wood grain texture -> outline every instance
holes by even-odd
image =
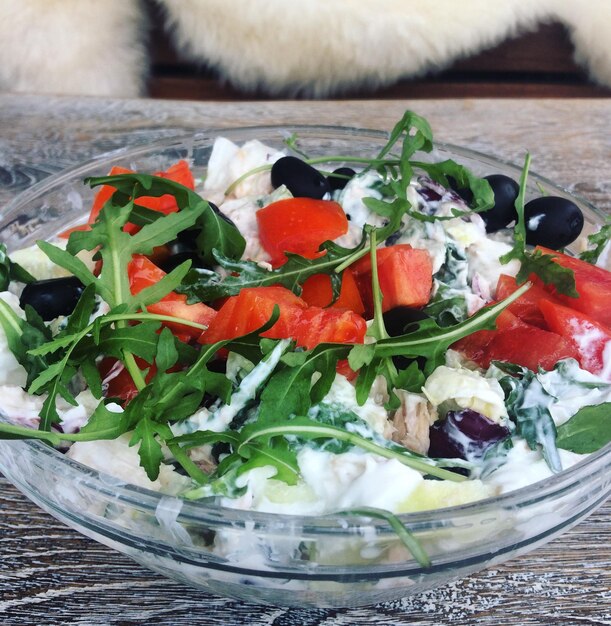
[[[106,625],[156,624],[177,626],[203,624],[279,626],[409,625],[482,624],[546,625],[611,624],[611,543],[610,504],[558,539],[528,555],[426,594],[375,607],[351,610],[304,610],[261,607],[210,596],[159,577],[119,554],[78,535],[38,509],[0,477],[0,622],[3,626],[55,624]],[[0,96],[0,203],[6,202],[19,191],[55,171],[124,145],[135,145],[184,130],[269,123],[318,123],[386,129],[409,107],[428,117],[439,139],[477,149],[508,161],[521,162],[526,148],[533,154],[533,169],[592,201],[606,212],[611,212],[611,108],[610,100],[486,100],[404,101],[207,103],[20,97]]]

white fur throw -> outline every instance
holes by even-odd
[[[575,59],[587,68],[594,79],[611,87],[611,0],[310,0],[155,0],[166,9],[167,25],[184,55],[219,69],[222,75],[235,85],[249,89],[260,88],[272,94],[329,96],[355,86],[380,86],[450,64],[453,60],[484,50],[523,30],[533,29],[542,21],[561,21],[568,27],[575,48]],[[0,90],[131,96],[141,93],[147,68],[143,35],[147,28],[140,0],[0,0]]]

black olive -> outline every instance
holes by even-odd
[[[392,337],[399,336],[411,332],[417,328],[416,322],[424,320],[430,317],[420,309],[413,308],[405,306],[398,306],[383,313],[383,318],[387,333]]]
[[[515,202],[519,193],[519,186],[517,182],[510,177],[500,174],[496,174],[485,177],[492,189],[494,196],[494,206],[486,211],[480,213],[486,224],[486,232],[495,232],[507,226],[513,221],[517,219],[517,213],[515,207]]]
[[[334,170],[327,178],[327,180],[331,190],[339,190],[344,188],[351,178],[355,176],[356,172],[352,168],[346,167],[341,167]]]
[[[515,208],[515,204],[519,191],[519,186],[517,182],[510,177],[500,174],[494,174],[485,177],[492,189],[494,196],[494,205],[486,211],[480,213],[486,225],[486,232],[495,232],[505,227],[517,218],[517,214]],[[451,188],[464,200],[467,205],[470,205],[473,199],[473,194],[469,188],[459,187],[457,182],[452,176],[447,176]]]
[[[26,285],[20,297],[20,305],[23,309],[27,305],[32,306],[37,313],[46,321],[52,320],[62,315],[68,315],[72,313],[84,289],[83,284],[74,276],[35,281]]]
[[[271,179],[273,187],[277,188],[284,184],[294,197],[307,197],[317,199],[321,199],[326,193],[330,192],[330,185],[326,178],[317,170],[303,161],[293,156],[287,156],[281,158],[273,164],[271,172]]]
[[[398,306],[383,313],[384,324],[387,332],[391,337],[395,337],[412,332],[418,328],[416,322],[424,320],[430,317],[421,310],[405,306]],[[395,366],[399,369],[405,369],[415,360],[400,356],[396,356],[392,359]],[[421,369],[424,367],[426,359],[419,357],[416,360]]]
[[[213,203],[212,202],[208,202],[209,205],[213,212],[217,214],[219,216],[225,221],[229,224],[235,227],[236,226],[234,222],[225,214]]]
[[[190,251],[184,251],[186,252],[174,253],[157,264],[159,268],[168,273],[186,261],[191,259],[191,268],[205,268],[207,267],[206,263],[202,260],[196,252]]]
[[[177,236],[176,240],[172,243],[176,242],[177,243],[179,242],[185,247],[181,250],[176,250],[181,252],[186,250],[186,249],[194,251],[197,250],[197,239],[201,232],[201,229],[195,228],[182,230]]]
[[[526,243],[533,245],[540,245],[554,249],[562,248],[573,242],[580,234],[584,224],[583,214],[579,207],[571,201],[562,197],[546,196],[529,201],[525,206],[524,212],[526,227]]]
[[[448,175],[447,178],[451,189],[455,191],[458,196],[469,206],[473,198],[473,193],[469,187],[460,187],[458,181],[452,176]]]

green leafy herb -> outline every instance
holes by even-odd
[[[352,509],[340,511],[334,514],[340,515],[353,516],[360,516],[368,518],[375,518],[383,520],[387,522],[407,549],[423,568],[429,568],[431,565],[431,560],[420,543],[401,521],[399,517],[387,510],[370,507],[361,507]]]
[[[588,249],[579,254],[580,259],[589,263],[596,264],[605,247],[611,238],[611,217],[607,216],[605,224],[601,226],[597,232],[588,236]]]
[[[203,260],[210,264],[214,262],[212,250],[216,249],[229,258],[240,259],[245,247],[245,240],[235,226],[231,224],[211,208],[208,202],[195,192],[180,184],[164,178],[142,174],[121,174],[103,177],[86,179],[91,186],[109,184],[117,190],[111,199],[115,206],[124,207],[128,205],[133,212],[133,200],[140,195],[157,197],[170,194],[176,199],[179,210],[169,222],[165,214],[147,226],[160,222],[159,230],[149,230],[143,235],[141,231],[135,235],[135,245],[142,247],[142,253],[147,254],[143,249],[147,242],[152,246],[160,245],[149,241],[168,228],[173,229],[179,226],[175,234],[197,223],[201,232],[197,240],[200,254]],[[174,237],[169,234],[161,243],[169,241]],[[181,226],[182,219],[186,222]],[[195,215],[195,221],[190,220]]]
[[[609,415],[611,408],[611,403],[607,402],[600,405],[586,406],[582,408],[566,422],[557,428],[557,437],[556,442],[558,447],[582,454],[586,454],[594,452],[611,442],[611,422]]]
[[[15,281],[25,283],[33,282],[35,279],[31,274],[18,264],[14,262],[9,258],[5,244],[0,243],[0,291],[6,291],[8,288],[11,281]]]
[[[402,356],[415,358],[421,356],[426,357],[428,361],[425,373],[429,372],[442,362],[444,354],[452,344],[478,330],[487,329],[494,329],[496,317],[508,306],[530,288],[530,283],[522,286],[507,298],[492,306],[481,309],[474,315],[460,323],[449,327],[441,327],[431,319],[418,322],[418,329],[408,334],[381,340],[373,344],[355,346],[348,357],[350,365],[353,369],[357,369],[363,364],[369,362],[374,355],[379,357],[392,356]]]
[[[177,289],[178,292],[187,294],[190,302],[201,301],[208,302],[224,297],[236,295],[244,288],[274,285],[281,285],[290,289],[299,296],[301,292],[301,286],[306,279],[314,274],[327,273],[331,278],[331,284],[334,298],[338,297],[341,286],[341,266],[348,264],[360,256],[365,244],[365,238],[359,245],[352,249],[344,248],[330,241],[324,243],[321,247],[325,254],[315,259],[307,259],[296,254],[287,253],[287,262],[277,269],[269,270],[252,261],[234,261],[224,256],[218,251],[213,251],[216,261],[228,274],[224,277],[210,270],[192,270]]]
[[[241,441],[238,450],[256,440],[260,441],[267,445],[272,438],[279,436],[294,435],[304,440],[328,439],[346,442],[354,446],[390,459],[395,459],[405,465],[429,475],[439,478],[459,482],[467,479],[463,476],[443,469],[445,467],[463,467],[470,468],[471,465],[458,459],[431,459],[412,452],[400,445],[385,439],[372,440],[364,437],[357,429],[353,431],[330,425],[321,424],[309,418],[301,417],[295,417],[283,423],[266,425],[257,423],[246,425],[241,432]]]
[[[531,449],[540,451],[551,470],[556,473],[562,471],[562,466],[556,443],[556,427],[548,407],[553,397],[547,393],[536,374],[526,368],[514,365],[511,371],[518,372],[520,377],[510,376],[503,377],[499,381],[505,393],[506,398],[505,402],[509,416],[515,423],[517,428],[516,432],[525,439]],[[502,368],[505,364],[495,363]]]
[[[520,269],[516,277],[518,284],[525,282],[533,274],[537,275],[545,284],[553,285],[559,293],[572,297],[578,297],[573,271],[553,262],[553,255],[545,254],[539,250],[531,251],[526,250],[526,224],[524,212],[524,205],[527,179],[531,160],[530,154],[527,154],[521,176],[519,193],[515,203],[516,212],[518,217],[514,229],[514,246],[509,252],[499,258],[504,265],[514,259],[518,260],[521,264]]]
[[[448,177],[453,178],[456,184],[459,189],[468,189],[473,193],[472,207],[474,211],[479,212],[489,209],[494,205],[494,194],[487,180],[477,177],[466,167],[450,159],[437,163],[431,163],[419,161],[413,162],[413,166],[418,168],[426,172],[430,178],[447,188],[451,187]],[[466,212],[455,210],[454,217],[466,214]]]

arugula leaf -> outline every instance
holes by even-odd
[[[280,480],[289,485],[294,485],[298,483],[299,472],[296,453],[290,446],[287,440],[282,438],[276,438],[268,445],[249,445],[241,449],[242,458],[244,459],[237,471],[237,477],[252,469],[260,467],[271,466],[276,469],[275,479]]]
[[[114,327],[109,324],[104,325],[100,333],[96,352],[123,360],[126,349],[130,352],[150,363],[156,358],[160,336],[157,332],[160,327],[160,322],[142,322],[136,325],[123,327]]]
[[[258,422],[275,421],[285,419],[294,414],[306,414],[310,407],[320,401],[328,392],[335,377],[336,365],[338,360],[347,356],[350,347],[339,344],[320,344],[310,351],[287,353],[282,360],[286,366],[270,377],[261,394],[258,415]],[[320,377],[315,383],[311,382],[315,373],[319,373]]]
[[[605,247],[611,238],[611,217],[607,215],[605,224],[601,226],[599,230],[587,237],[588,245],[588,249],[582,252],[578,255],[581,260],[588,262],[592,264],[596,264]]]
[[[22,282],[26,284],[35,281],[35,278],[21,266],[10,259],[7,253],[6,245],[4,243],[0,243],[0,291],[6,291],[8,288],[11,281]]]
[[[364,248],[365,238],[353,249],[342,247],[330,241],[324,242],[319,249],[327,254],[311,260],[293,253],[286,253],[288,261],[277,269],[269,270],[252,261],[235,261],[224,256],[217,250],[213,251],[214,259],[228,274],[224,277],[210,270],[196,269],[190,271],[181,285],[176,288],[177,292],[187,294],[189,302],[208,302],[221,298],[238,294],[243,288],[273,285],[282,285],[300,296],[302,283],[309,277],[315,274],[325,273],[330,276],[334,299],[339,296],[341,285],[341,273],[337,271],[339,266],[359,255]]]
[[[450,159],[437,163],[430,163],[421,161],[413,162],[413,166],[425,171],[431,179],[441,184],[447,188],[451,187],[448,177],[452,177],[456,182],[459,189],[467,188],[473,193],[473,199],[471,203],[473,210],[477,212],[484,211],[494,206],[494,194],[488,181],[475,175],[466,167]],[[456,211],[455,216],[463,215],[468,213]]]
[[[309,418],[303,417],[295,417],[278,424],[263,424],[255,423],[244,426],[240,433],[241,442],[237,449],[238,453],[252,441],[259,440],[267,446],[272,438],[294,435],[304,440],[326,439],[343,441],[355,446],[389,459],[395,459],[411,468],[439,478],[460,482],[467,479],[461,475],[442,468],[447,467],[471,467],[469,463],[456,459],[431,459],[412,452],[400,445],[382,438],[374,441],[354,432],[349,431],[343,428],[325,424],[321,424]]]
[[[510,376],[502,377],[499,382],[505,393],[506,398],[505,403],[509,416],[516,424],[516,432],[525,439],[532,450],[540,450],[546,462],[552,471],[556,473],[562,471],[562,465],[556,443],[556,429],[554,421],[547,405],[552,401],[553,397],[546,392],[536,374],[526,368],[516,366],[520,373],[521,379]],[[546,398],[550,398],[547,404],[541,400]]]
[[[556,443],[558,447],[582,454],[588,454],[596,451],[611,442],[611,422],[609,415],[611,408],[611,402],[603,403],[604,404],[583,407],[566,422],[557,428],[557,436]]]
[[[104,402],[100,402],[85,424],[78,433],[80,441],[89,440],[96,440],[115,439],[127,432],[129,425],[127,418],[123,412],[109,410]]]
[[[403,137],[403,141],[401,157],[401,161],[408,160],[416,152],[420,150],[426,152],[430,152],[433,147],[433,135],[432,130],[427,120],[413,112],[408,110],[396,124],[391,131],[386,145],[381,149],[376,158],[378,161],[384,158],[388,154]]]
[[[538,250],[525,253],[521,261],[521,267],[516,277],[518,284],[528,280],[529,276],[534,273],[547,285],[553,285],[559,293],[575,298],[579,297],[575,284],[574,272],[570,268],[564,267],[553,261],[554,255],[550,254],[545,254]]]
[[[387,510],[371,507],[360,507],[352,509],[337,511],[334,515],[358,516],[381,519],[387,522],[407,549],[423,568],[428,568],[431,566],[431,560],[420,543],[406,527],[398,516]]]
[[[368,351],[378,357],[397,356],[402,356],[414,358],[421,356],[428,358],[425,373],[429,372],[442,362],[446,350],[456,341],[478,330],[487,329],[494,329],[496,317],[508,306],[530,288],[530,283],[522,286],[507,298],[492,306],[481,309],[473,316],[453,326],[441,327],[432,320],[425,320],[417,323],[418,329],[408,334],[380,340],[373,344],[354,347],[348,357],[350,366],[354,369],[362,363],[362,355]]]
[[[540,277],[545,284],[553,285],[559,293],[575,298],[579,297],[575,285],[574,272],[553,262],[553,255],[544,254],[540,251],[529,252],[526,248],[526,224],[524,212],[524,206],[526,187],[531,158],[527,152],[520,180],[519,191],[515,204],[517,219],[514,229],[514,247],[499,259],[502,264],[506,264],[513,259],[520,261],[521,266],[516,278],[518,284],[525,282],[533,273]]]
[[[156,437],[157,434],[161,435],[163,440],[167,440],[172,437],[172,433],[168,426],[151,420],[148,416],[144,416],[136,423],[129,446],[133,446],[139,443],[138,454],[140,458],[140,463],[151,481],[158,479],[160,466],[163,459],[163,453],[161,444]]]
[[[228,222],[211,208],[208,202],[195,192],[180,184],[164,178],[142,174],[121,174],[110,176],[91,178],[85,181],[93,187],[99,185],[108,184],[117,189],[113,197],[125,204],[128,198],[134,199],[141,195],[157,197],[170,194],[176,199],[180,211],[172,214],[177,222],[187,218],[183,226],[165,238],[162,244],[174,238],[179,232],[197,224],[201,232],[197,239],[200,254],[203,260],[210,264],[214,262],[211,250],[216,249],[226,256],[235,259],[240,258],[245,248],[245,240],[234,225]],[[139,245],[144,245],[151,231],[144,235],[144,227],[136,236]],[[174,222],[166,222],[166,216],[160,216],[155,223],[169,224]],[[191,215],[196,215],[196,221],[189,223]],[[159,232],[163,233],[165,226],[160,226]]]

